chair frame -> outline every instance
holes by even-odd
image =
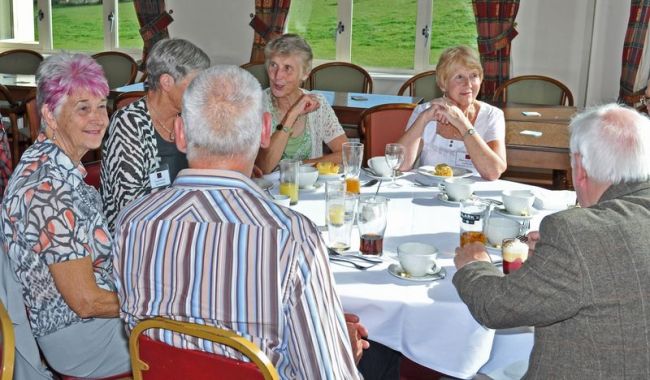
[[[370,157],[370,144],[365,142],[371,140],[372,134],[372,129],[366,129],[366,124],[369,123],[366,119],[368,117],[372,114],[378,112],[390,110],[414,110],[418,105],[411,103],[389,103],[375,106],[367,109],[363,111],[360,117],[359,128],[359,134],[364,140],[364,165]]]
[[[240,68],[241,68],[248,71],[248,68],[251,67],[260,65],[265,66],[265,71],[267,75],[267,80],[269,83],[270,86],[270,78],[268,78],[268,73],[266,70],[266,64],[263,62],[249,62],[241,65],[240,64]]]
[[[122,85],[127,85],[135,83],[135,79],[137,78],[138,67],[137,63],[134,58],[127,54],[122,52],[116,51],[105,51],[91,55],[93,59],[100,58],[104,56],[120,56],[132,62],[131,69],[130,78],[128,82]]]
[[[15,354],[15,339],[13,325],[9,315],[2,302],[0,302],[0,325],[2,337],[2,366],[0,374],[0,380],[9,380],[13,379]]]
[[[573,96],[569,88],[561,82],[553,78],[540,75],[522,75],[510,79],[503,83],[496,89],[492,100],[497,103],[506,104],[507,102],[507,90],[508,86],[521,81],[530,80],[545,81],[554,84],[562,90],[561,105],[574,106],[574,101]]]
[[[279,376],[275,368],[268,358],[256,345],[233,332],[213,326],[201,325],[193,323],[177,321],[160,317],[140,321],[131,332],[129,339],[129,348],[131,356],[131,362],[134,380],[142,380],[142,371],[149,370],[149,365],[140,359],[139,344],[139,337],[144,331],[154,328],[168,330],[208,340],[234,348],[243,354],[253,362],[259,369],[265,380],[278,380]]]
[[[118,95],[115,99],[113,107],[113,112],[114,112],[123,107],[124,107],[142,97],[146,95],[146,91],[131,91],[129,92],[125,92]]]
[[[38,108],[36,104],[36,90],[34,89],[29,92],[24,101],[25,113],[29,128],[31,140],[34,142],[38,136],[40,132],[41,126],[41,120]]]
[[[33,50],[27,49],[10,49],[12,50],[7,50],[3,52],[0,52],[0,58],[13,54],[18,53],[22,53],[32,55],[39,59],[41,62],[45,59],[44,58],[39,52]]]
[[[23,102],[16,101],[8,88],[0,83],[0,93],[4,99],[6,99],[10,107],[0,110],[1,113],[9,118],[10,124],[9,129],[12,137],[11,146],[12,162],[14,168],[20,160],[20,134],[18,126],[18,119],[24,116],[25,112],[25,103]]]
[[[331,62],[322,64],[312,69],[307,80],[308,85],[310,90],[314,90],[314,80],[315,74],[324,69],[335,67],[347,67],[352,68],[360,72],[364,76],[363,93],[372,93],[373,87],[373,81],[369,73],[362,67],[358,65],[352,63],[346,62],[340,62]]]
[[[417,74],[408,79],[399,89],[397,95],[402,97],[407,90],[408,92],[408,96],[414,97],[415,85],[416,81],[422,78],[430,76],[436,76],[436,70],[429,70]]]

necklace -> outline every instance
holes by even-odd
[[[168,138],[171,142],[175,142],[175,133],[173,129],[173,127],[171,130],[164,125],[160,120],[158,113],[150,106],[152,105],[147,97],[148,110],[149,110],[152,121],[155,127],[156,125],[164,131],[169,134]]]

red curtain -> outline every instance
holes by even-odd
[[[650,0],[631,0],[631,6],[627,30],[624,42],[622,58],[622,71],[620,81],[620,99],[627,104],[631,106],[636,106],[640,101],[645,101],[644,92],[644,87],[639,91],[635,91],[635,84],[646,41],[646,37],[650,15]]]
[[[134,0],[135,9],[140,27],[139,31],[143,39],[144,43],[141,67],[142,70],[145,64],[147,55],[153,45],[161,39],[169,38],[167,27],[174,20],[171,16],[172,11],[167,12],[165,9],[165,0]]]
[[[503,82],[509,78],[511,41],[518,33],[515,29],[515,19],[519,6],[519,0],[472,0],[478,33],[478,48],[484,72],[484,78],[482,88],[482,99],[491,100],[496,88]]]
[[[253,44],[251,53],[250,62],[259,63],[264,63],[264,48],[267,42],[283,34],[285,24],[291,1],[289,0],[255,0],[255,15],[251,15],[252,19],[250,25],[255,31]]]

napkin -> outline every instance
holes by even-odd
[[[535,200],[533,206],[538,209],[553,210],[561,210],[566,209],[570,206],[575,205],[576,201],[576,195],[575,191],[563,190],[556,190],[536,189],[532,192],[535,194]]]

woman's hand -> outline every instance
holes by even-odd
[[[302,116],[310,113],[314,111],[320,107],[320,104],[316,95],[312,94],[303,94],[292,106],[288,113],[287,122],[293,125],[293,136],[297,136],[301,135],[306,125],[306,122],[297,122],[298,118]]]
[[[433,119],[439,124],[439,128],[444,129],[445,126],[451,126],[457,130],[461,138],[467,130],[472,127],[471,121],[458,106],[443,98],[439,98],[431,101],[431,107],[433,115]],[[439,134],[445,136],[444,132]],[[468,111],[472,111],[469,108]]]

